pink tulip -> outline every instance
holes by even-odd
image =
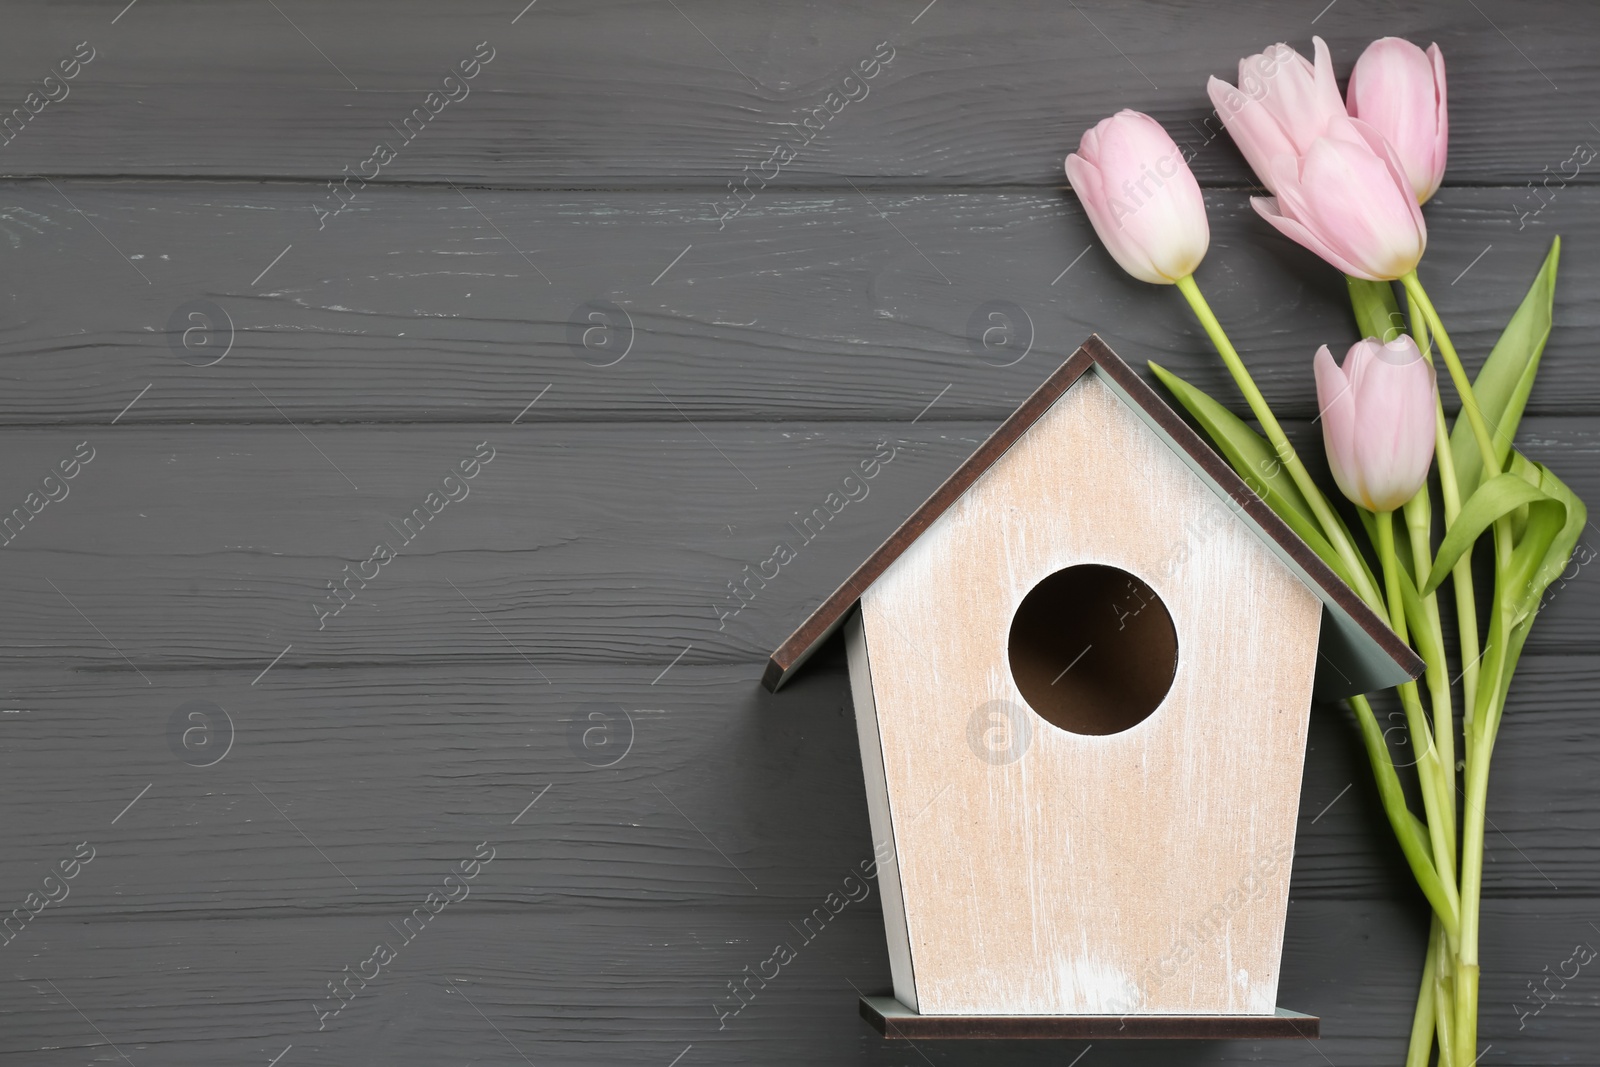
[[[1314,38],[1315,66],[1283,42],[1239,61],[1239,85],[1235,87],[1212,76],[1208,83],[1208,93],[1225,127],[1265,187],[1276,193],[1276,157],[1303,155],[1315,140],[1325,134],[1333,120],[1346,118],[1345,103],[1340,99],[1327,46],[1320,38]]]
[[[1178,147],[1158,122],[1146,115],[1126,109],[1102,121],[1082,136],[1078,153],[1067,155],[1065,172],[1098,236],[1122,268],[1137,279],[1158,284],[1172,284],[1194,272],[1208,249],[1209,230],[1201,191]]]
[[[1404,335],[1386,345],[1371,337],[1354,344],[1340,369],[1325,344],[1315,355],[1314,368],[1325,446],[1332,473],[1342,492],[1355,503],[1373,512],[1391,512],[1413,497],[1425,481],[1435,451],[1436,379],[1433,366],[1423,357],[1411,336]]]
[[[1280,231],[1349,275],[1376,281],[1395,281],[1413,270],[1426,247],[1426,228],[1415,195],[1395,151],[1376,130],[1359,120],[1347,118],[1330,123],[1327,134],[1314,140],[1301,157],[1279,156],[1274,162],[1276,197],[1251,198],[1257,212]]]
[[[1425,51],[1403,38],[1386,37],[1370,44],[1355,64],[1347,90],[1348,113],[1377,129],[1394,148],[1420,204],[1427,201],[1439,187],[1446,164],[1448,134],[1445,69],[1442,54],[1436,43]]]

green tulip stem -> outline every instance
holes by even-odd
[[[1439,1067],[1475,1067],[1475,1064],[1463,1063],[1457,1060],[1454,1019],[1455,1009],[1454,991],[1459,985],[1452,977],[1437,981],[1434,992],[1436,1027],[1440,1053],[1438,1061]],[[1441,952],[1441,967],[1448,960],[1448,956]]]
[[[1470,553],[1464,553],[1452,570],[1452,575],[1463,670],[1461,676],[1463,688],[1463,727],[1468,729],[1473,721],[1481,658],[1476,602],[1476,593],[1472,578]],[[1461,509],[1461,492],[1455,469],[1449,434],[1441,402],[1436,404],[1436,434],[1435,455],[1438,462],[1446,528],[1456,521]]]
[[[1446,829],[1453,825],[1453,814],[1447,817],[1444,808],[1454,806],[1454,796],[1444,794],[1440,753],[1422,707],[1415,682],[1408,681],[1397,687],[1416,754],[1416,766],[1424,808],[1433,864],[1447,896],[1454,898],[1456,889],[1453,837],[1447,836]],[[1396,553],[1392,511],[1382,511],[1375,514],[1378,558],[1386,581],[1392,627],[1402,641],[1410,641],[1402,594],[1400,565]]]
[[[1453,586],[1456,597],[1458,631],[1461,645],[1464,726],[1472,723],[1479,670],[1480,653],[1475,592],[1472,581],[1470,554],[1464,554],[1452,570]],[[1448,424],[1443,411],[1442,400],[1436,396],[1435,456],[1439,469],[1441,495],[1446,529],[1455,521],[1461,510],[1461,488],[1456,474]],[[1427,320],[1417,299],[1408,295],[1408,317],[1412,335],[1429,362],[1433,362]],[[1436,727],[1436,733],[1440,739],[1442,756],[1448,748],[1450,755],[1447,764],[1450,783],[1454,785],[1453,730],[1447,731]],[[1438,618],[1437,597],[1430,597],[1431,613]],[[1432,568],[1419,565],[1416,573],[1425,574]],[[1418,535],[1413,531],[1414,544]]]
[[[1432,332],[1457,391],[1483,460],[1485,482],[1502,472],[1500,462],[1489,430],[1461,361],[1434,307],[1413,270],[1400,279],[1409,297],[1419,309]]]
[[[1475,671],[1469,699],[1464,706],[1464,755],[1470,779],[1475,749],[1483,733],[1479,713],[1495,701],[1496,695],[1503,689],[1507,639],[1510,631],[1509,604],[1497,603],[1490,638],[1481,655],[1468,659],[1469,647],[1463,639],[1463,658]],[[1474,392],[1450,338],[1414,270],[1400,279],[1412,303],[1421,313],[1432,330],[1457,391],[1483,461],[1482,481],[1487,481],[1502,472],[1499,458]],[[1509,571],[1513,546],[1510,518],[1502,515],[1494,525],[1497,602],[1507,595],[1502,589]],[[1463,588],[1470,588],[1470,563],[1465,556],[1453,571],[1458,598]],[[1474,617],[1475,600],[1458,601],[1458,617],[1464,620]],[[1441,452],[1441,475],[1445,473],[1449,448]],[[1462,874],[1464,892],[1469,871],[1464,857]],[[1457,992],[1472,980],[1464,973]],[[1464,817],[1464,826],[1470,829],[1471,817]],[[1479,669],[1477,659],[1486,661]],[[1499,630],[1498,649],[1495,630]],[[1481,854],[1481,839],[1476,846]],[[1462,1019],[1457,1026],[1468,1025]]]
[[[1436,1003],[1436,988],[1438,984],[1440,944],[1440,926],[1436,916],[1431,923],[1429,940],[1406,1057],[1406,1067],[1429,1067],[1437,1018]]]
[[[1478,691],[1479,715],[1464,729],[1465,763],[1459,901],[1461,909],[1455,962],[1457,974],[1454,991],[1454,1044],[1460,1055],[1470,1055],[1476,1046],[1480,970],[1479,947],[1487,795],[1491,756],[1504,707],[1518,638],[1514,635],[1514,590],[1504,589],[1506,570],[1497,567],[1495,604],[1485,650],[1486,667]]]
[[[1421,314],[1414,301],[1408,301],[1409,320],[1414,340],[1427,359],[1432,363],[1431,340],[1426,318]]]
[[[1177,287],[1187,300],[1234,379],[1284,467],[1312,509],[1326,536],[1358,585],[1356,591],[1368,604],[1381,610],[1382,600],[1380,592],[1371,585],[1359,555],[1334,515],[1329,504],[1300,460],[1236,350],[1200,291],[1193,277],[1189,275],[1177,280]]]
[[[1414,622],[1415,646],[1425,661],[1425,679],[1433,710],[1433,739],[1437,749],[1436,810],[1441,822],[1439,839],[1446,851],[1436,857],[1443,876],[1454,880],[1456,864],[1456,793],[1454,727],[1448,663],[1443,642],[1443,628],[1436,592],[1422,598],[1422,614]],[[1404,509],[1414,574],[1427,575],[1432,569],[1431,537],[1432,511],[1428,487],[1425,483]]]

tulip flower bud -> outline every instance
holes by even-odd
[[[1437,388],[1435,370],[1409,335],[1404,335],[1386,345],[1371,337],[1351,347],[1342,368],[1336,365],[1326,344],[1315,354],[1314,369],[1324,442],[1332,474],[1341,491],[1355,503],[1373,512],[1391,512],[1409,501],[1425,482],[1434,454]]]
[[[1445,70],[1441,50],[1433,43],[1426,51],[1403,39],[1388,37],[1372,42],[1359,58],[1351,74],[1347,91],[1348,114],[1374,127],[1394,149],[1419,203],[1425,203],[1439,187],[1445,169],[1448,137]]]
[[[1274,160],[1280,156],[1301,156],[1334,120],[1346,118],[1345,104],[1340,98],[1327,46],[1320,37],[1314,39],[1315,65],[1284,43],[1271,46],[1262,53],[1239,60],[1239,85],[1235,87],[1212,76],[1206,89],[1224,125],[1257,176],[1270,191],[1276,192]]]
[[[1200,188],[1176,144],[1156,120],[1130,109],[1105,119],[1082,136],[1078,153],[1070,154],[1065,161],[1066,174],[1099,238],[1123,269],[1140,280],[1158,284],[1172,284],[1194,272],[1208,249],[1209,229]]]
[[[1251,199],[1257,212],[1280,231],[1349,275],[1373,281],[1394,281],[1414,270],[1426,247],[1426,227],[1410,183],[1393,149],[1375,129],[1358,120],[1348,118],[1331,123],[1327,135],[1317,138],[1301,157],[1278,156],[1274,163],[1277,197]]]

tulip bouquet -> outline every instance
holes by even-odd
[[[1366,697],[1349,699],[1393,833],[1433,914],[1406,1064],[1427,1067],[1437,1046],[1439,1067],[1468,1067],[1477,1057],[1480,904],[1489,767],[1514,669],[1547,588],[1565,568],[1587,519],[1584,505],[1552,472],[1511,447],[1550,328],[1559,238],[1501,337],[1472,381],[1416,271],[1427,241],[1422,206],[1440,186],[1448,146],[1445,71],[1441,51],[1386,37],[1364,50],[1341,99],[1327,46],[1316,38],[1314,63],[1282,43],[1240,62],[1237,86],[1212,78],[1207,90],[1229,133],[1270,195],[1251,199],[1265,221],[1345,274],[1359,339],[1339,366],[1325,344],[1312,358],[1324,447],[1337,489],[1355,505],[1367,550],[1309,474],[1195,281],[1210,239],[1202,195],[1183,153],[1154,119],[1127,109],[1097,124],[1065,162],[1066,173],[1100,239],[1124,270],[1145,282],[1175,285],[1191,306],[1260,425],[1260,434],[1208,395],[1159,366],[1150,366],[1255,492],[1420,655],[1426,664],[1422,687],[1408,682],[1398,693],[1415,750],[1421,816],[1410,809],[1383,731]],[[1448,420],[1436,384],[1435,350],[1460,402],[1454,425]],[[1458,636],[1458,668],[1448,663],[1443,627],[1448,611]],[[1472,558],[1481,541],[1485,582],[1477,586]]]

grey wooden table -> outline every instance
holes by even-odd
[[[962,0],[748,5],[714,0],[429,4],[12,0],[0,48],[0,201],[8,297],[0,327],[0,511],[31,503],[0,554],[0,774],[5,782],[0,912],[54,899],[0,947],[0,1061],[9,1064],[871,1064],[1400,1063],[1426,917],[1384,826],[1352,724],[1337,706],[1314,709],[1280,1003],[1324,1018],[1316,1044],[887,1044],[856,1018],[856,997],[889,984],[877,895],[848,906],[747,1004],[729,992],[872,851],[842,653],[835,647],[778,697],[757,687],[765,654],[1092,329],[1132,362],[1155,357],[1222,397],[1234,393],[1175,295],[1130,281],[1097,245],[1059,170],[1084,127],[1122,105],[1150,111],[1194,151],[1215,234],[1202,279],[1274,404],[1314,454],[1312,351],[1353,340],[1340,278],[1255,219],[1239,154],[1206,125],[1205,78],[1271,41],[1327,37],[1343,75],[1366,40],[1390,32],[1444,47],[1451,77],[1452,169],[1431,205],[1426,281],[1476,364],[1557,233],[1566,238],[1554,330],[1522,438],[1585,497],[1600,502],[1600,389],[1591,337],[1600,317],[1600,185],[1563,162],[1596,140],[1596,10],[1580,2],[975,4]],[[1600,976],[1586,969],[1535,1014],[1527,988],[1600,933],[1596,578],[1586,569],[1559,591],[1531,640],[1496,758],[1486,878],[1482,1063],[1595,1063]],[[896,451],[877,479],[747,603],[729,592],[859,461],[887,441]],[[1017,328],[987,346],[970,324],[1001,304]],[[809,139],[772,177],[775,138]],[[763,171],[770,180],[747,204],[728,185]]]

